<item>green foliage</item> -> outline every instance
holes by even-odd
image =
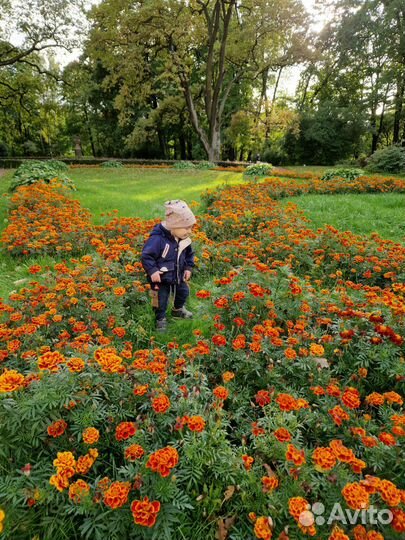
[[[363,170],[359,169],[349,168],[340,168],[336,169],[327,169],[321,178],[321,180],[325,181],[329,181],[338,178],[342,178],[348,180],[354,180],[364,174]]]
[[[372,172],[398,173],[405,172],[405,148],[396,145],[392,145],[378,150],[368,159],[366,167],[367,171]]]
[[[14,191],[21,186],[27,186],[42,180],[48,184],[53,178],[58,178],[61,183],[67,187],[74,190],[75,188],[73,181],[64,172],[68,170],[67,165],[61,161],[53,160],[47,161],[27,161],[21,164],[15,172],[10,185],[10,191]]]
[[[244,170],[244,175],[249,177],[266,176],[270,175],[272,171],[273,166],[271,164],[267,163],[257,163],[255,164],[250,165]]]
[[[216,165],[215,163],[208,161],[199,161],[199,162],[195,164],[195,168],[199,170],[208,170],[213,169]]]
[[[177,170],[186,170],[195,169],[196,167],[193,162],[187,161],[179,161],[174,164],[173,168]]]
[[[117,160],[111,160],[104,162],[100,165],[104,168],[122,168],[123,166],[122,162]]]

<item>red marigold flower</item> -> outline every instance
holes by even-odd
[[[266,476],[262,477],[261,481],[262,481],[263,492],[266,493],[270,492],[277,488],[279,485],[279,481],[278,476],[275,475],[271,476]]]
[[[115,436],[118,441],[125,440],[129,439],[131,437],[135,434],[137,429],[136,426],[134,422],[121,422],[121,423],[117,425],[116,430]]]
[[[149,501],[149,498],[145,496],[142,500],[134,500],[131,505],[131,511],[133,515],[134,522],[139,525],[149,527],[153,527],[156,521],[158,514],[160,510],[160,502],[156,501]]]
[[[271,398],[270,393],[266,390],[260,390],[256,393],[255,398],[255,400],[258,405],[262,407],[263,407],[268,404],[271,403]]]
[[[291,461],[298,467],[306,463],[304,451],[303,450],[299,450],[292,444],[288,444],[287,450],[286,453],[286,459],[287,461]]]
[[[278,428],[274,433],[275,437],[281,442],[286,442],[290,441],[292,437],[288,430],[284,428]]]
[[[155,412],[159,414],[159,413],[162,414],[168,411],[171,405],[169,398],[164,394],[161,394],[161,395],[157,397],[152,400],[152,407]]]
[[[51,436],[55,438],[59,437],[64,433],[68,426],[68,424],[63,420],[60,420],[56,421],[47,428],[47,432],[49,436]]]
[[[242,334],[239,334],[232,342],[232,346],[234,350],[238,350],[243,349],[246,347],[246,336]]]
[[[212,341],[217,347],[225,346],[227,342],[226,337],[222,335],[215,335],[212,337]]]
[[[245,454],[241,456],[244,464],[245,469],[249,471],[251,468],[254,461],[254,458]]]

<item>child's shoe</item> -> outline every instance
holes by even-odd
[[[167,319],[165,318],[161,319],[156,321],[156,330],[161,333],[165,332],[167,329]]]
[[[174,318],[182,318],[189,319],[193,318],[193,313],[189,311],[183,306],[182,308],[177,309],[173,308],[171,313]]]

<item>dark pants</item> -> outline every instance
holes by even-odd
[[[184,282],[180,282],[182,283],[176,285],[172,285],[164,283],[158,283],[154,285],[159,287],[158,294],[159,308],[154,308],[156,320],[160,320],[165,318],[169,300],[170,292],[174,292],[174,309],[179,309],[183,307],[189,294],[189,286]]]

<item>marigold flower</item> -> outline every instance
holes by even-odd
[[[389,446],[394,446],[396,445],[396,441],[395,437],[391,434],[386,432],[383,432],[379,434],[378,438],[384,445]]]
[[[381,480],[379,487],[379,492],[383,500],[391,507],[398,506],[401,502],[401,491],[391,481],[387,480]]]
[[[261,481],[262,481],[263,492],[267,493],[268,492],[272,491],[278,487],[279,485],[279,481],[278,476],[274,475],[272,476],[266,476],[262,477]]]
[[[209,291],[205,290],[201,290],[197,292],[196,295],[198,298],[203,299],[209,298],[211,295],[211,293]]]
[[[349,536],[346,535],[342,529],[337,526],[335,526],[331,534],[328,538],[328,540],[350,540]]]
[[[230,371],[227,371],[223,373],[222,377],[223,381],[225,384],[228,383],[235,378],[235,374],[234,373]]]
[[[56,438],[60,436],[64,433],[68,426],[68,424],[63,420],[59,420],[48,426],[47,431],[48,435],[53,437]]]
[[[353,409],[358,408],[360,405],[360,393],[356,388],[350,387],[346,389],[345,390],[341,397],[342,401],[348,408]]]
[[[269,518],[267,517],[261,516],[256,519],[256,521],[254,527],[254,533],[256,537],[257,538],[263,540],[270,540],[272,537],[272,531],[270,527]]]
[[[116,429],[115,436],[118,441],[126,440],[133,436],[136,432],[137,428],[134,422],[121,422],[121,423],[117,425]]]
[[[288,394],[282,393],[280,393],[277,397],[275,401],[276,401],[282,411],[286,411],[288,412],[293,410],[297,410],[298,408],[296,399],[292,396]]]
[[[305,455],[303,450],[300,450],[296,448],[293,444],[288,444],[287,450],[286,453],[286,459],[287,461],[291,461],[298,467],[306,463]]]
[[[81,503],[84,497],[86,497],[90,492],[90,487],[88,483],[81,479],[78,480],[69,486],[69,498],[75,503]]]
[[[350,418],[349,414],[339,406],[335,406],[334,408],[329,410],[328,412],[332,417],[336,425],[341,426],[343,422],[343,421],[351,419]]]
[[[342,440],[332,440],[329,444],[329,446],[332,450],[338,460],[342,462],[348,463],[352,462],[355,458],[354,452],[350,449],[343,445]]]
[[[83,439],[84,442],[91,445],[97,443],[99,439],[99,430],[93,427],[89,427],[84,430],[82,435]]]
[[[0,393],[12,392],[19,389],[24,386],[25,379],[22,374],[15,370],[6,370],[0,375]]]
[[[51,372],[51,373],[55,373],[59,371],[59,366],[66,361],[66,358],[60,353],[56,351],[53,352],[49,351],[42,355],[38,357],[38,366],[40,370],[47,370]]]
[[[365,400],[368,405],[377,406],[383,405],[385,400],[385,396],[377,392],[373,392],[366,397]]]
[[[316,465],[315,468],[321,472],[330,471],[336,464],[336,457],[334,453],[331,448],[325,447],[319,447],[314,450],[312,455],[312,459]]]
[[[113,509],[119,508],[123,506],[127,502],[129,493],[131,489],[131,482],[122,482],[116,481],[111,484],[104,494],[103,500],[106,505]]]
[[[160,510],[160,502],[156,501],[149,501],[149,498],[145,496],[142,500],[134,500],[131,505],[131,511],[133,515],[134,522],[139,525],[149,527],[153,527],[156,521],[158,514]]]
[[[393,519],[391,525],[394,530],[399,533],[404,533],[405,531],[405,511],[399,508],[394,508],[392,509]]]
[[[292,517],[297,521],[299,520],[300,516],[302,513],[310,508],[310,506],[307,500],[301,497],[294,497],[289,499],[289,512]]]
[[[297,354],[295,350],[291,348],[286,348],[284,352],[285,357],[290,360],[293,360],[297,358]]]
[[[135,385],[133,390],[133,394],[137,396],[141,396],[145,395],[148,391],[149,389],[149,385],[147,384],[143,385]]]
[[[161,395],[153,399],[152,400],[152,407],[155,412],[155,413],[162,414],[168,411],[171,405],[169,398],[164,394],[161,394]]]
[[[135,460],[142,458],[145,453],[144,449],[140,445],[136,444],[133,444],[126,448],[124,453],[125,457],[128,461],[137,461]]]
[[[196,432],[202,432],[205,428],[205,421],[203,417],[196,415],[194,416],[188,417],[187,424],[190,430]]]
[[[85,366],[85,364],[84,360],[78,357],[74,357],[76,358],[71,358],[67,361],[66,365],[68,366],[70,372],[75,373],[73,372],[78,373],[84,370]]]
[[[225,387],[221,386],[217,386],[213,391],[214,396],[219,399],[222,400],[226,400],[229,396],[229,392]]]
[[[50,485],[54,486],[57,490],[61,492],[68,487],[69,487],[69,478],[60,474],[56,474],[51,476],[49,482]]]
[[[255,400],[258,405],[262,407],[271,403],[271,398],[270,393],[266,390],[260,390],[256,393],[255,398]]]
[[[225,346],[227,342],[226,337],[222,335],[215,335],[212,337],[212,341],[214,344],[215,345],[219,347]]]
[[[403,405],[404,402],[401,396],[397,393],[393,391],[389,391],[391,392],[386,392],[382,395],[389,404],[395,403],[399,405]]]
[[[238,350],[243,349],[246,347],[246,336],[242,334],[239,334],[232,342],[232,346],[234,350]]]
[[[310,348],[310,353],[312,356],[316,356],[320,357],[324,355],[324,347],[321,345],[315,343],[311,343]]]
[[[286,442],[290,441],[292,437],[288,430],[284,428],[278,428],[274,433],[275,437],[281,442]]]
[[[146,467],[151,469],[152,471],[157,472],[163,477],[169,476],[171,469],[175,467],[178,463],[179,457],[178,453],[176,449],[172,447],[165,447],[165,448],[158,450],[150,455]]]
[[[242,458],[245,469],[249,471],[251,468],[254,461],[254,458],[245,454],[241,456],[243,457]]]
[[[369,495],[365,488],[361,485],[357,483],[349,483],[342,489],[342,493],[349,507],[355,510],[361,510],[369,507]]]

